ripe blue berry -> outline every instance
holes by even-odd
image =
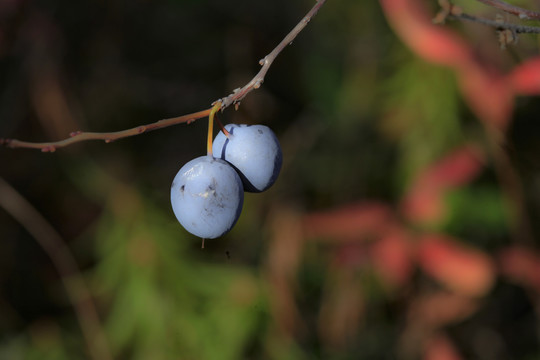
[[[282,163],[282,152],[279,142],[277,138],[269,127],[261,125],[229,124],[224,127],[230,133],[228,138],[222,131],[217,135],[213,143],[213,155],[228,162],[237,170],[244,185],[245,191],[252,192],[261,192],[269,188],[276,180],[279,174]]]
[[[190,161],[181,168],[174,179],[171,188],[171,202],[174,213],[178,220],[187,231],[204,239],[211,239],[216,238],[228,232],[234,225],[238,219],[242,209],[244,196],[242,183],[236,171],[225,161],[208,156],[201,156]]]

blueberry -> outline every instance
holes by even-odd
[[[237,170],[244,185],[245,191],[252,192],[261,192],[269,188],[276,180],[281,169],[282,161],[282,152],[279,142],[277,138],[270,128],[262,125],[228,124],[225,127],[230,134],[228,138],[222,131],[217,135],[213,143],[213,155],[228,162]]]
[[[183,166],[176,175],[171,186],[171,202],[174,213],[178,220],[187,231],[204,239],[211,239],[216,238],[228,232],[234,225],[238,219],[242,210],[244,194],[241,180],[235,170],[225,161],[208,156],[201,156],[190,161]]]

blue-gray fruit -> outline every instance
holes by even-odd
[[[208,156],[201,156],[186,163],[179,171],[173,181],[171,188],[171,202],[174,213],[181,225],[189,232],[204,239],[212,239],[221,236],[229,231],[234,225],[238,219],[242,209],[244,196],[242,183],[236,171],[226,161]]]
[[[244,185],[245,191],[252,192],[261,192],[269,188],[276,180],[281,169],[282,161],[282,153],[279,141],[271,129],[263,125],[228,124],[225,127],[230,134],[228,138],[222,131],[217,135],[213,143],[213,154],[229,163],[237,170]]]

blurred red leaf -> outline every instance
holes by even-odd
[[[471,62],[471,54],[466,43],[449,31],[439,26],[433,25],[430,16],[423,6],[418,1],[404,0],[380,0],[383,9],[391,25],[404,42],[418,55],[428,61],[439,64],[454,67],[466,63]]]
[[[517,93],[524,95],[536,95],[540,94],[540,57],[535,57],[528,60],[513,70],[508,76],[508,82],[513,90]]]
[[[531,250],[519,247],[512,247],[501,252],[499,257],[502,274],[523,285],[535,289],[536,291],[540,291],[540,255]]]
[[[410,221],[426,224],[432,224],[441,221],[445,214],[445,208],[441,198],[441,189],[434,186],[422,186],[416,185],[408,193],[402,203],[402,210],[404,214]]]
[[[384,281],[385,285],[389,285],[393,287],[397,287],[402,286],[411,278],[413,270],[412,255],[412,244],[404,230],[396,229],[374,243],[371,249],[371,257],[373,265],[378,273]]]
[[[445,214],[445,207],[443,203],[443,198],[444,192],[451,188],[459,186],[467,183],[474,179],[480,172],[483,167],[483,156],[480,150],[476,147],[472,145],[466,145],[457,149],[419,174],[411,189],[405,197],[402,203],[402,210],[408,219],[416,222],[427,223],[434,223],[442,220]]]
[[[369,253],[366,244],[362,243],[354,242],[349,242],[351,243],[346,243],[337,247],[336,251],[333,255],[333,261],[340,266],[345,267],[349,267],[358,268],[368,264],[369,258]]]
[[[414,298],[409,309],[408,318],[408,322],[412,328],[422,328],[426,332],[433,329],[437,329],[453,323],[459,322],[468,317],[478,310],[478,301],[469,297],[458,294],[445,291],[436,291],[422,294]]]
[[[494,281],[495,275],[495,270],[494,265],[489,256],[479,251],[458,243],[457,241],[449,237],[442,235],[426,235],[421,240],[418,245],[417,253],[419,266],[429,275],[455,292],[468,296],[482,296],[490,289]]]
[[[380,203],[362,203],[343,207],[333,210],[322,212],[309,214],[304,217],[303,222],[304,233],[307,238],[322,237],[327,237],[336,240],[343,240],[347,241],[360,239],[364,236],[369,235],[378,234],[395,222],[393,214],[391,210],[387,205]]]
[[[437,162],[421,175],[419,181],[425,183],[438,184],[443,187],[456,187],[468,183],[478,175],[483,166],[483,155],[480,149],[473,145],[466,145],[456,149],[442,159]]]
[[[437,334],[430,338],[427,342],[425,346],[423,360],[461,360],[462,358],[453,342],[445,335],[441,334]]]
[[[445,346],[449,344],[431,343],[433,338],[440,330],[446,326],[460,322],[469,317],[478,310],[480,301],[459,294],[446,291],[428,291],[430,292],[420,293],[413,297],[408,310],[407,319],[404,329],[401,336],[400,342],[404,352],[410,354],[416,354],[417,348],[424,349],[424,356],[429,359],[439,359],[435,356],[440,356],[445,359],[444,355],[455,354],[451,350],[453,346]],[[405,358],[417,358],[409,356]]]
[[[488,64],[468,63],[457,69],[458,79],[462,93],[471,109],[475,114],[487,127],[497,129],[505,132],[510,121],[514,105],[514,94],[505,77],[491,68]]]
[[[433,24],[430,16],[420,1],[410,0],[380,0],[383,9],[392,27],[405,44],[420,57],[433,63],[450,67],[456,72],[462,92],[471,109],[486,126],[494,127],[504,130],[509,122],[513,106],[513,99],[514,95],[505,78],[488,64],[481,63],[468,44],[448,29]]]

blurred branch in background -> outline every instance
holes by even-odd
[[[91,294],[79,269],[75,259],[64,241],[57,232],[38,211],[9,184],[4,179],[0,178],[0,206],[16,220],[32,235],[49,257],[57,271],[64,286],[70,302],[74,307],[87,347],[88,352],[93,360],[113,360],[100,322],[97,310],[93,302]]]
[[[494,20],[471,15],[463,12],[462,8],[453,4],[447,0],[438,0],[442,10],[432,19],[435,24],[443,24],[447,19],[456,20],[467,21],[492,27],[496,29],[498,33],[498,38],[502,49],[505,49],[507,45],[517,43],[518,39],[518,34],[540,34],[540,27],[531,26],[509,23],[505,22],[503,18],[499,16]],[[520,18],[524,18],[521,15]]]
[[[528,20],[540,20],[540,13],[513,5],[500,0],[476,0],[487,5],[517,16],[521,19]]]

